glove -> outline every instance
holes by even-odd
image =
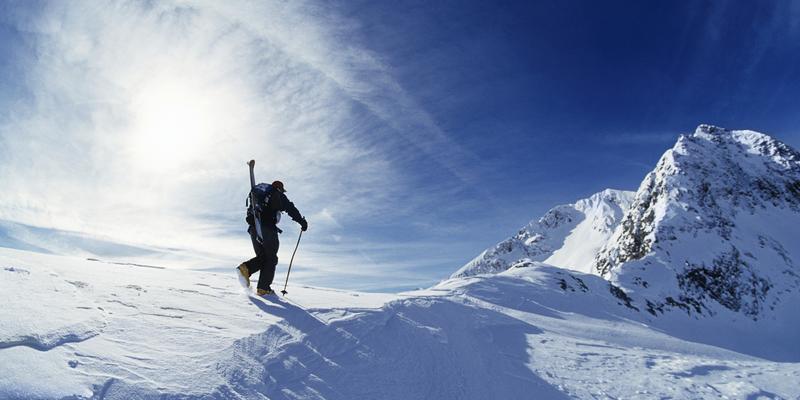
[[[301,227],[301,231],[306,231],[308,228],[308,224],[305,218],[303,217],[299,222],[299,223]]]
[[[255,224],[255,220],[253,216],[253,215],[248,213],[246,217],[246,221],[248,225],[253,225]]]

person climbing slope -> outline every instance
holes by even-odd
[[[278,259],[279,240],[278,236],[282,231],[277,227],[282,212],[286,212],[292,219],[300,225],[303,232],[308,229],[307,221],[285,194],[286,191],[282,182],[277,180],[270,184],[261,183],[257,185],[253,185],[248,200],[248,207],[246,219],[251,240],[256,256],[249,260],[239,265],[238,270],[249,288],[250,283],[249,279],[252,274],[260,271],[257,287],[257,294],[262,297],[273,293],[271,286],[273,280]]]

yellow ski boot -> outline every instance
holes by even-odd
[[[238,271],[239,279],[240,283],[243,287],[248,288],[250,287],[250,273],[248,268],[246,264],[242,263],[237,269]]]

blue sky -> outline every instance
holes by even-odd
[[[250,257],[249,240],[243,230],[243,200],[249,188],[245,161],[254,157],[259,180],[283,179],[293,201],[309,219],[310,231],[304,238],[292,276],[306,284],[370,290],[393,290],[430,285],[556,204],[569,203],[608,187],[633,190],[677,136],[702,123],[762,131],[800,148],[800,75],[800,3],[784,2],[385,2],[363,1],[295,2],[5,2],[0,5],[0,175],[5,190],[0,202],[0,242],[10,246],[77,255],[127,259],[153,259],[166,265],[221,270]],[[289,221],[282,239],[280,278],[298,230]]]

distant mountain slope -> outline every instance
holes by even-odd
[[[541,261],[586,273],[591,271],[595,256],[614,231],[633,198],[634,192],[607,189],[572,204],[556,206],[539,219],[532,221],[516,234],[484,252],[453,274],[453,278],[501,272],[524,260]]]
[[[0,220],[0,247],[31,251],[47,254],[69,254],[87,256],[101,256],[138,257],[159,254],[163,249],[141,247],[117,242],[107,239],[94,237],[80,232],[38,227],[4,220]]]
[[[759,132],[730,130],[701,124],[693,134],[680,137],[675,146],[664,154],[653,171],[644,179],[624,220],[595,260],[594,268],[633,295],[641,296],[651,312],[663,311],[665,307],[679,307],[688,311],[714,313],[719,306],[756,318],[789,294],[796,296],[800,281],[800,153],[781,142]]]

